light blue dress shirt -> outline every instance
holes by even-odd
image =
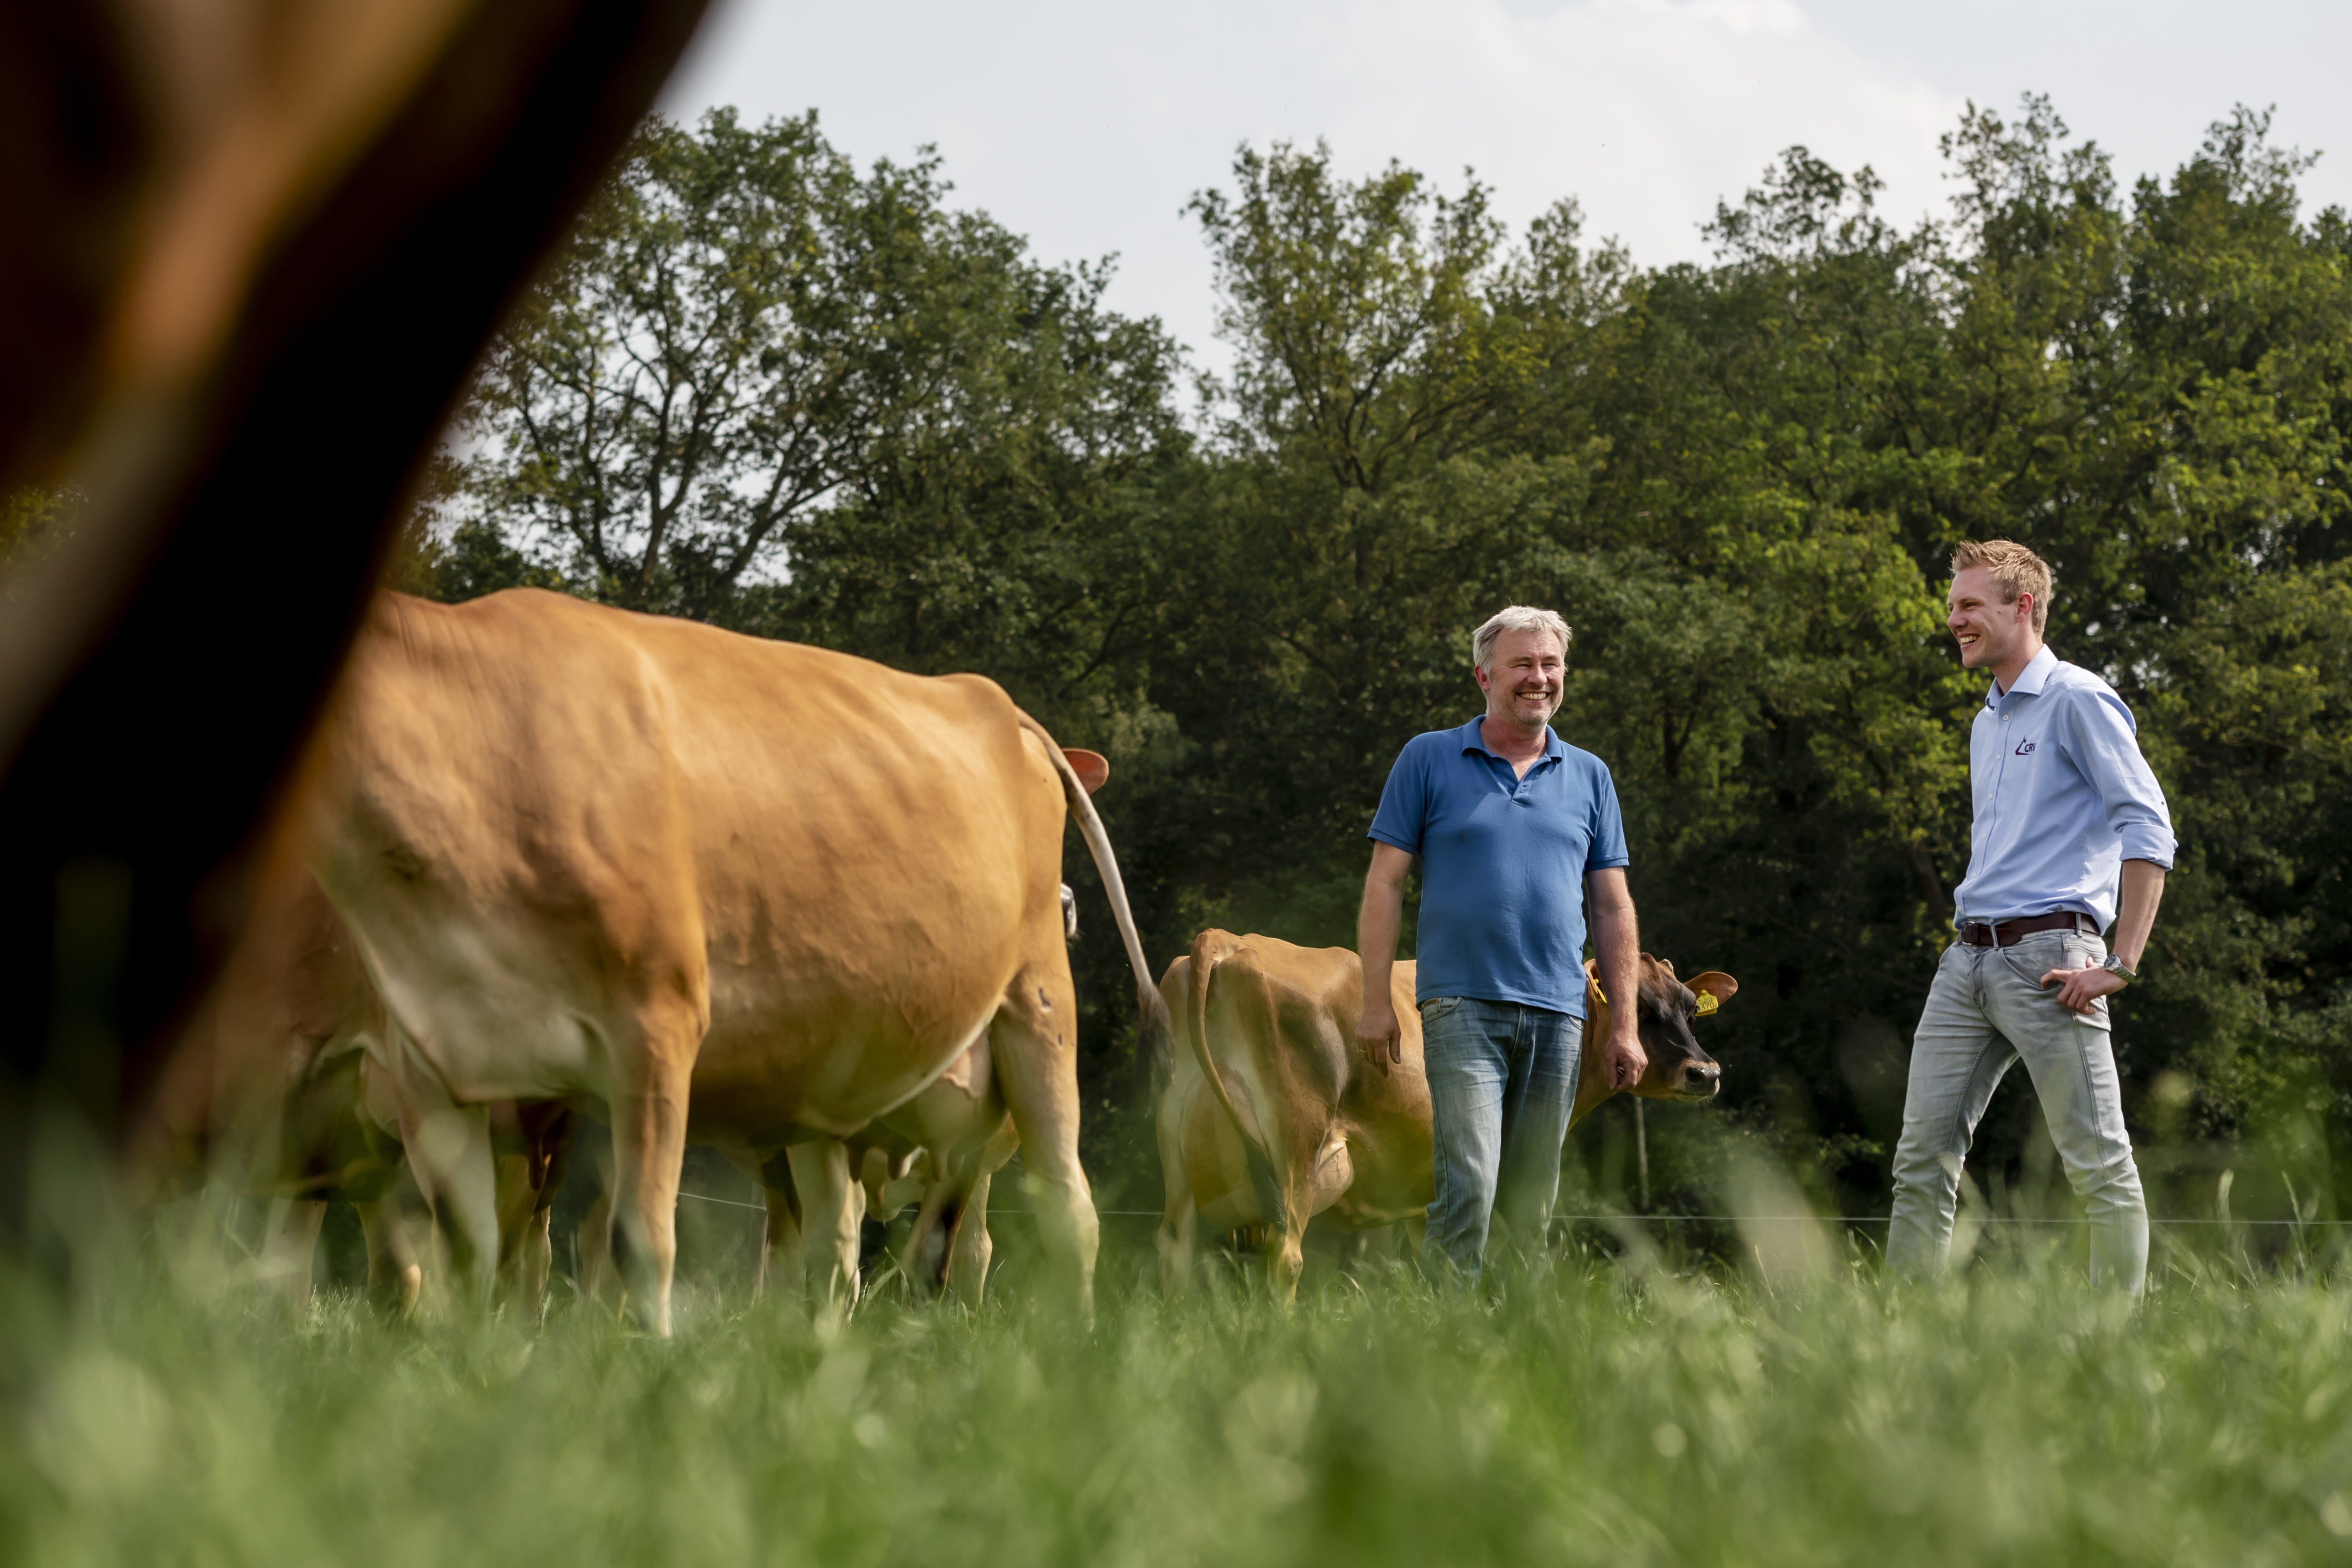
[[[1989,922],[2073,910],[2090,914],[2104,932],[2116,918],[2121,862],[2139,858],[2170,869],[2177,845],[2164,793],[2137,747],[2136,721],[2125,703],[2100,676],[2058,659],[2045,645],[2005,694],[1996,679],[1972,727],[1970,758],[1974,816],[1969,872],[1954,895],[1958,919]]]

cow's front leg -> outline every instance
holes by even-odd
[[[819,1138],[793,1145],[787,1151],[790,1172],[799,1201],[806,1291],[813,1310],[821,1317],[838,1314],[854,1302],[857,1292],[861,1228],[865,1211],[865,1189],[854,1179],[846,1145],[835,1138]]]
[[[435,1220],[447,1260],[446,1273],[451,1297],[467,1312],[487,1311],[495,1284],[499,1253],[496,1173],[487,1109],[445,1102],[422,1112],[403,1130],[415,1179]]]
[[[404,1034],[395,1041],[388,1069],[410,1173],[431,1214],[446,1255],[446,1289],[463,1311],[488,1311],[499,1259],[496,1169],[488,1107],[454,1101],[440,1077]]]
[[[380,1198],[355,1203],[366,1247],[368,1260],[367,1297],[378,1309],[404,1318],[415,1312],[422,1292],[423,1272],[411,1242],[404,1209],[415,1194],[413,1174],[404,1162],[395,1182]]]
[[[665,1338],[671,1333],[670,1292],[676,1256],[675,1216],[684,1154],[690,1066],[656,1059],[640,1063],[635,1082],[613,1097],[614,1202],[611,1237],[627,1311],[647,1331]]]

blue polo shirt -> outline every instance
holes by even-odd
[[[1416,855],[1421,862],[1422,897],[1416,941],[1418,1001],[1455,996],[1523,1004],[1584,1017],[1585,877],[1589,873],[1629,864],[1618,798],[1606,766],[1593,755],[1568,746],[1548,728],[1546,750],[1522,779],[1480,738],[1483,716],[1458,728],[1425,733],[1408,741],[1392,768],[1368,837]]]

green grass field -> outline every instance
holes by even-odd
[[[2076,1285],[2063,1259],[1986,1258],[1947,1289],[1897,1289],[1847,1263],[1779,1291],[1744,1274],[1627,1266],[1585,1247],[1475,1298],[1437,1293],[1398,1267],[1319,1272],[1295,1310],[1277,1309],[1232,1275],[1182,1302],[1159,1298],[1139,1225],[1114,1231],[1091,1334],[1026,1305],[1017,1238],[991,1307],[971,1316],[883,1288],[849,1325],[827,1332],[708,1272],[685,1282],[675,1341],[653,1343],[561,1291],[543,1325],[391,1326],[346,1294],[326,1293],[298,1323],[260,1304],[234,1269],[164,1268],[154,1247],[85,1276],[76,1306],[13,1274],[6,1288],[9,1431],[0,1455],[0,1552],[14,1563],[2303,1563],[2352,1559],[2352,1301],[2312,1261],[2263,1271],[2171,1253],[2137,1315]]]

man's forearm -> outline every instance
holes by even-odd
[[[1621,896],[1593,901],[1593,938],[1596,964],[1602,989],[1609,1000],[1616,1027],[1622,1031],[1633,1028],[1636,1014],[1639,943],[1636,915],[1631,899]]]
[[[1367,1000],[1388,996],[1402,923],[1402,887],[1376,875],[1368,877],[1360,915],[1358,936]]]
[[[1620,1031],[1632,1028],[1636,1019],[1638,938],[1633,915],[1630,910],[1620,915],[1601,915],[1595,924],[1595,953],[1602,989],[1610,1003],[1613,1019]]]
[[[2113,932],[2112,950],[2126,967],[2137,971],[2145,954],[2166,883],[2166,870],[2153,862],[2135,859],[2123,862],[2118,915]]]

